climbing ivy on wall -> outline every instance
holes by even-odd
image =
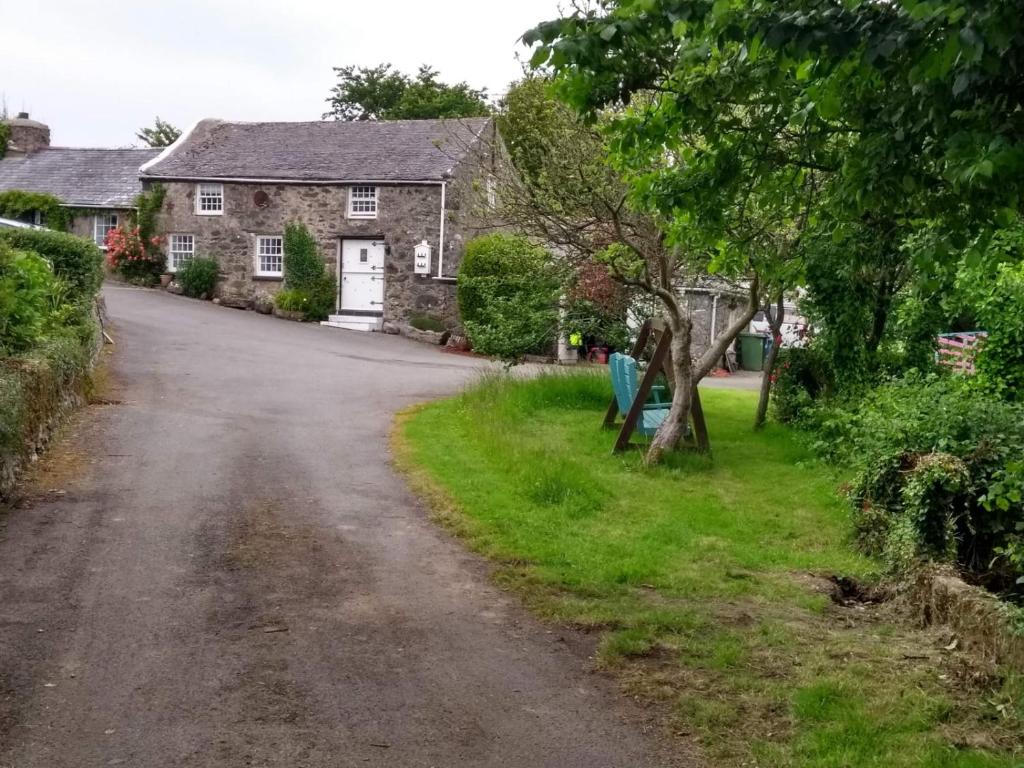
[[[6,153],[10,134],[10,127],[5,123],[0,123],[0,160],[4,157]]]
[[[20,190],[10,190],[5,192],[0,192],[0,217],[18,219],[22,219],[37,211],[40,213],[43,224],[48,228],[60,231],[67,231],[76,212],[72,209],[62,207],[61,202],[57,197],[44,193],[29,192]]]
[[[136,209],[135,220],[139,236],[147,246],[147,250],[151,247],[156,229],[156,218],[162,208],[166,192],[165,186],[159,184],[153,184],[149,189],[139,194],[133,202]]]

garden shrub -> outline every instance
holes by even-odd
[[[337,289],[333,276],[327,272],[316,240],[305,225],[299,222],[292,222],[285,225],[284,242],[284,289],[275,296],[275,305],[282,310],[303,312],[306,320],[324,320],[335,309]]]
[[[772,401],[775,416],[780,422],[791,423],[800,421],[808,409],[822,397],[827,395],[832,389],[832,376],[827,362],[813,345],[806,347],[783,347],[779,351],[773,376]]]
[[[1024,310],[1024,264],[1003,264],[993,279],[977,281],[974,286],[975,310],[980,325],[987,332],[976,361],[979,377],[985,385],[1007,398],[1024,402]]]
[[[284,311],[293,312],[304,312],[308,301],[306,293],[297,289],[285,288],[278,292],[274,297],[274,303],[277,308]]]
[[[285,288],[278,292],[274,299],[275,306],[284,311],[303,312],[305,320],[316,321],[326,319],[335,308],[336,296],[336,286],[332,276],[325,274],[310,286],[303,288]]]
[[[305,225],[299,222],[292,222],[285,225],[283,243],[284,257],[284,278],[285,286],[290,289],[307,290],[313,289],[325,273],[325,267],[316,240]]]
[[[166,266],[165,256],[158,249],[159,238],[153,237],[148,240],[142,236],[140,226],[117,226],[106,235],[106,259],[108,264],[130,283],[147,286],[155,285]]]
[[[43,258],[32,252],[15,250],[0,241],[0,356],[22,352],[37,342],[49,324],[54,297],[59,285],[49,265]]]
[[[15,249],[34,252],[47,260],[52,267],[54,274],[68,283],[75,299],[90,301],[99,290],[103,279],[103,252],[91,241],[67,233],[42,230],[11,228],[0,230],[0,243],[6,243]]]
[[[524,354],[545,352],[550,349],[557,331],[560,282],[546,250],[531,243],[525,238],[503,234],[493,234],[475,239],[467,245],[458,280],[457,293],[460,316],[473,346],[477,351],[511,361],[521,358]]]
[[[198,257],[191,259],[178,269],[175,280],[180,284],[185,295],[195,298],[212,298],[219,274],[219,266],[216,259],[205,257]]]
[[[0,191],[0,217],[15,219],[33,223],[34,214],[39,213],[43,224],[50,229],[58,231],[65,231],[69,228],[73,212],[66,208],[62,207],[61,202],[58,198],[50,194],[17,190]]]
[[[1019,556],[1020,534],[1024,532],[1024,432],[1024,405],[1006,402],[973,381],[960,376],[913,373],[868,392],[856,406],[844,408],[833,405],[819,407],[816,421],[819,437],[834,456],[856,469],[850,493],[856,542],[861,550],[883,557],[893,571],[906,572],[924,559],[956,564],[978,580],[996,589],[1011,589],[1024,572]]]

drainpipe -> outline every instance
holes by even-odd
[[[441,186],[440,220],[439,233],[439,242],[438,265],[437,278],[443,278],[443,264],[445,237],[446,182],[442,181]]]
[[[715,340],[716,334],[717,303],[718,303],[719,296],[716,292],[713,297],[713,301],[711,317],[710,332],[710,343],[713,344]]]

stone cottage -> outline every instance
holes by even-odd
[[[17,117],[3,121],[10,129],[6,153],[0,160],[0,192],[15,190],[49,194],[59,199],[63,207],[71,210],[71,232],[94,241],[103,248],[107,232],[122,223],[133,210],[135,198],[142,190],[138,167],[158,156],[160,149],[107,149],[50,147],[50,130],[47,125],[31,119],[27,113],[20,113]],[[29,223],[42,224],[39,212],[35,212]]]
[[[166,192],[157,230],[165,237],[168,268],[172,272],[194,256],[214,257],[219,262],[222,279],[217,290],[224,303],[264,307],[283,283],[283,233],[286,222],[303,222],[319,242],[325,263],[337,282],[337,311],[329,321],[331,325],[357,330],[401,329],[417,316],[430,316],[450,327],[456,325],[455,279],[465,243],[483,228],[474,215],[493,197],[494,123],[488,118],[473,119],[364,122],[255,122],[202,121],[141,169],[143,187],[161,183]]]

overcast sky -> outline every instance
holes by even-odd
[[[138,0],[53,0],[31,4],[21,0],[0,0],[0,93],[10,114],[25,111],[50,126],[53,145],[112,147],[136,145],[135,131],[158,115],[183,129],[205,117],[244,120],[318,120],[326,108],[325,100],[335,80],[332,67],[353,64],[370,66],[386,61],[411,74],[423,62],[435,67],[446,82],[466,81],[493,94],[502,92],[521,70],[515,56],[526,51],[517,38],[536,22],[558,16],[558,0],[433,0],[169,0],[158,5]]]

